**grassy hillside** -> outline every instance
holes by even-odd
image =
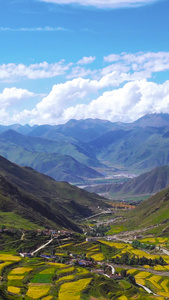
[[[126,214],[127,221],[123,225],[130,229],[143,228],[153,226],[155,227],[151,229],[152,233],[156,234],[160,234],[169,235],[169,189],[165,189],[146,200],[145,200],[140,204],[132,211]]]
[[[33,169],[26,167],[20,167],[10,162],[4,158],[0,156],[0,211],[6,213],[8,212],[17,214],[33,223],[43,226],[60,226],[73,229],[78,230],[77,226],[73,224],[70,220],[72,218],[77,221],[82,217],[88,216],[92,214],[91,207],[95,207],[99,206],[104,207],[108,206],[102,199],[81,189],[75,187],[65,182],[57,182],[51,178],[35,171]]]
[[[27,136],[22,135],[12,130],[9,130],[0,134],[0,154],[13,162],[23,166],[28,166],[33,168],[38,171],[48,175],[59,181],[81,182],[88,178],[104,177],[98,172],[88,166],[99,166],[101,165],[94,155],[87,148],[87,146],[81,146],[76,140],[76,144],[72,144],[69,140],[69,138],[65,138],[65,140],[56,141],[43,138]],[[37,131],[39,127],[34,130]]]

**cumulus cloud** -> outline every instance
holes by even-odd
[[[44,123],[55,124],[64,123],[73,118],[77,119],[94,118],[106,119],[112,121],[116,121],[131,122],[148,113],[152,113],[169,112],[169,80],[162,84],[157,84],[153,82],[149,82],[144,79],[136,81],[128,82],[122,87],[103,92],[100,96],[90,102],[89,100],[87,105],[85,100],[88,99],[89,95],[95,93],[105,85],[111,85],[107,77],[103,77],[100,81],[79,78],[68,81],[66,83],[53,86],[52,91],[37,104],[36,108],[31,111],[25,111],[16,117],[22,119],[23,116],[30,117],[32,124],[46,124]]]
[[[65,110],[63,115],[65,120],[68,120],[72,118],[80,119],[87,118],[95,118],[106,119],[112,121],[117,121],[128,122],[133,121],[144,115],[148,113],[165,113],[169,111],[169,81],[167,81],[163,84],[159,85],[155,83],[151,82],[147,82],[146,80],[140,80],[142,81],[129,82],[125,84],[122,88],[116,90],[105,92],[101,96],[94,100],[88,105],[83,104],[79,104],[74,107],[73,106],[66,109]]]
[[[160,0],[42,0],[40,1],[51,3],[60,4],[64,5],[65,4],[76,4],[84,6],[93,6],[95,7],[104,9],[105,8],[109,8],[111,9],[125,7],[135,7],[150,4],[158,1]]]
[[[82,65],[84,65],[89,64],[93,62],[95,62],[93,61],[97,58],[95,57],[89,56],[91,57],[84,57],[76,63]]]
[[[22,117],[21,118],[17,118],[15,117],[17,109],[19,110],[21,105],[26,101],[28,101],[37,96],[36,94],[29,91],[28,90],[14,87],[10,88],[5,88],[0,95],[0,116],[1,124],[7,125],[12,124],[21,120],[23,120],[25,121],[23,112],[20,113]]]
[[[5,88],[1,94],[0,95],[0,108],[8,107],[9,106],[14,105],[19,102],[23,100],[31,98],[35,96],[35,94],[25,89],[18,89],[15,87],[11,88]]]
[[[11,119],[16,122],[23,122],[27,120],[33,124],[46,124],[44,123],[55,124],[64,123],[72,118],[78,119],[85,118],[96,118],[107,119],[111,121],[122,121],[126,122],[133,121],[147,113],[152,113],[169,112],[169,81],[164,82],[162,85],[146,80],[151,78],[153,73],[162,71],[169,70],[169,52],[148,53],[140,52],[135,54],[130,53],[112,54],[108,56],[104,57],[104,68],[92,71],[79,64],[70,64],[66,65],[64,61],[56,64],[49,64],[46,62],[39,64],[29,65],[31,66],[9,64],[8,67],[12,77],[43,78],[56,75],[56,72],[66,72],[66,78],[72,79],[63,83],[55,84],[49,94],[40,98],[39,102],[32,110],[26,109],[20,112],[20,110],[14,113]],[[6,113],[8,108],[17,100],[35,96],[26,90],[13,88],[13,89],[5,89],[0,96],[0,109],[7,108],[1,112],[3,116]],[[7,69],[5,64],[4,67],[0,66],[0,78],[5,76]]]
[[[133,53],[121,53],[120,55],[112,54],[105,57],[104,56],[104,61],[108,63],[112,63],[113,64],[109,65],[103,69],[102,73],[109,72],[109,70],[120,69],[118,70],[123,69],[135,71],[141,71],[145,70],[152,73],[162,71],[169,70],[169,52],[156,52],[158,53],[150,52],[145,52],[147,53],[141,52],[140,52],[132,54]]]
[[[48,62],[44,62],[37,64],[32,64],[28,66],[27,66],[23,64],[13,64],[15,63],[4,64],[0,65],[0,80],[16,80],[24,78],[32,79],[36,79],[49,78],[65,74],[65,72],[69,69],[71,64],[65,64],[64,60],[59,61],[61,62],[49,64]]]

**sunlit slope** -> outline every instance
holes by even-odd
[[[73,186],[65,182],[57,182],[50,177],[37,172],[30,168],[24,167],[20,167],[10,162],[4,158],[0,157],[0,207],[2,212],[15,212],[25,218],[41,225],[41,226],[45,226],[45,221],[48,226],[51,221],[54,224],[68,228],[77,229],[77,228],[70,219],[77,220],[92,214],[90,207],[97,206],[105,207],[108,205],[102,199],[79,188]],[[46,222],[44,218],[48,220]]]
[[[150,198],[144,201],[136,207],[133,211],[129,212],[126,216],[127,220],[126,225],[130,228],[143,228],[151,226],[158,226],[154,228],[154,233],[158,233],[158,231],[161,235],[164,231],[166,233],[164,234],[169,234],[169,188],[166,189],[161,191]],[[159,227],[160,229],[160,233],[158,228]]]

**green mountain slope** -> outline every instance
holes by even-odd
[[[150,170],[158,166],[165,165],[169,164],[169,138],[166,133],[169,131],[168,127],[162,128],[149,127],[143,128],[139,127],[127,131],[127,134],[118,139],[109,140],[109,144],[106,148],[101,147],[98,157],[101,161],[108,161],[111,165],[124,167],[131,170],[136,170],[141,173],[145,170]]]
[[[51,176],[55,179],[61,181],[65,180],[71,182],[80,182],[87,178],[103,177],[103,175],[97,172],[87,165],[93,165],[100,166],[99,162],[94,155],[87,150],[82,148],[78,145],[72,144],[68,142],[64,141],[57,142],[52,140],[37,137],[25,136],[20,134],[12,130],[9,130],[0,134],[0,154],[13,162],[23,166],[29,166],[40,172],[42,172]]]
[[[146,200],[145,200],[140,204],[132,211],[129,212],[126,216],[128,220],[124,225],[125,226],[130,229],[137,228],[143,228],[153,226],[155,226],[154,231],[152,228],[154,234],[162,234],[169,235],[169,189],[165,189]]]
[[[0,156],[0,211],[5,213],[10,212],[17,214],[33,223],[43,226],[51,227],[52,225],[64,227],[76,230],[80,230],[78,228],[70,219],[77,220],[92,214],[91,207],[97,207],[98,205],[102,207],[107,207],[107,204],[100,198],[83,190],[64,182],[58,182],[47,176],[37,172],[30,168],[26,167],[20,167],[10,162],[4,158]]]

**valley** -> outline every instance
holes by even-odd
[[[18,299],[63,300],[134,300],[169,299],[169,159],[169,142],[168,138],[169,126],[168,114],[155,114],[146,116],[131,124],[115,123],[99,120],[72,120],[65,124],[54,126],[45,125],[36,127],[13,125],[0,127],[0,277],[0,299],[5,300]]]

